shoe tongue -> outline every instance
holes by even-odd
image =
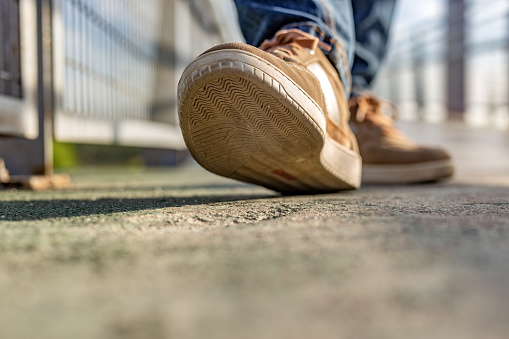
[[[266,40],[261,44],[259,48],[265,51],[270,52],[280,47],[285,46],[290,46],[300,48],[308,49],[312,51],[316,50],[318,46],[322,47],[326,50],[331,50],[330,46],[322,42],[316,37],[310,34],[297,29],[292,29],[288,30],[284,30],[278,31],[274,37],[270,40]]]

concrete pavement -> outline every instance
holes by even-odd
[[[509,331],[509,178],[509,133],[444,126],[405,124],[402,128],[419,141],[443,145],[452,151],[458,164],[458,175],[451,181],[432,185],[388,186],[368,186],[356,191],[324,195],[283,197],[265,189],[216,177],[194,166],[171,170],[80,170],[72,173],[72,190],[50,192],[0,191],[0,338],[372,338],[506,338]]]

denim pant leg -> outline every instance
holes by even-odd
[[[352,80],[350,69],[354,59],[355,35],[352,7],[352,0],[235,0],[241,28],[247,43],[257,47],[266,39],[272,38],[278,30],[294,28],[304,31],[320,38],[320,40],[328,44],[332,49],[324,52],[337,70],[348,98],[351,90]]]
[[[386,53],[386,48],[396,0],[352,0],[352,5],[354,18],[356,42],[354,62],[351,71],[353,79],[353,94],[359,93],[368,88],[372,82],[377,72]]]

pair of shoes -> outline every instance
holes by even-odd
[[[343,87],[335,69],[319,47],[328,48],[318,38],[298,30],[284,30],[278,32],[272,40],[266,41],[258,48],[243,43],[227,43],[216,46],[203,53],[188,66],[181,77],[178,87],[179,120],[184,139],[190,152],[197,162],[208,170],[219,175],[263,186],[273,190],[289,194],[327,192],[359,188],[361,181],[362,160],[356,138],[349,126],[350,110]]]

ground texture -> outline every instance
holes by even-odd
[[[356,191],[316,196],[280,196],[268,190],[216,177],[195,166],[166,170],[93,169],[72,171],[73,187],[67,191],[35,192],[16,190],[0,190],[0,338],[397,338],[507,338],[509,310],[509,135],[497,132],[473,131],[453,126],[406,125],[405,129],[417,139],[446,145],[455,154],[459,167],[456,179],[444,183],[414,186],[368,186]]]

